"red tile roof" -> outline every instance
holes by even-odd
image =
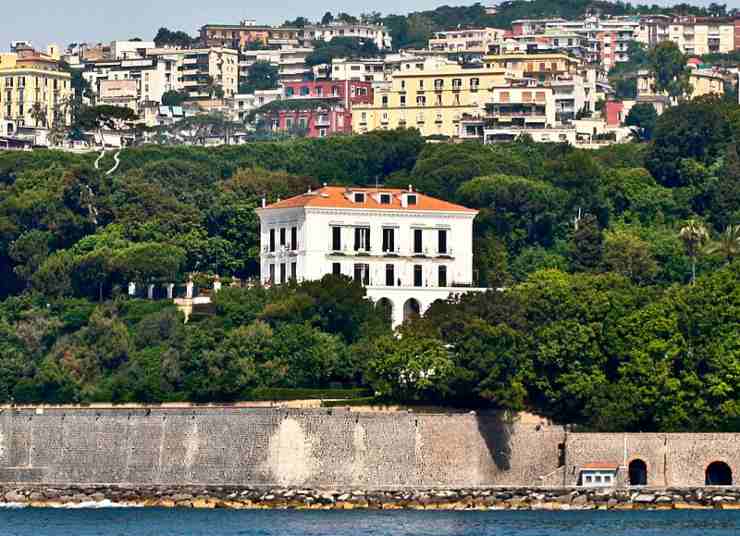
[[[350,187],[338,186],[326,186],[317,190],[276,202],[264,208],[269,209],[274,209],[304,207],[350,208],[361,208],[365,209],[425,211],[463,212],[475,214],[479,211],[438,199],[416,192],[407,190],[384,188]],[[417,204],[404,207],[401,200],[403,192],[417,195]],[[380,204],[373,194],[386,193],[391,194],[391,204]],[[365,193],[365,202],[355,202],[346,196],[348,192],[355,193]]]

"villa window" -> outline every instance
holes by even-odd
[[[286,264],[281,262],[280,267],[280,282],[281,284],[286,282]]]
[[[386,286],[394,286],[394,281],[395,277],[394,270],[394,265],[392,264],[388,264],[386,265],[385,276],[385,282]]]
[[[332,227],[332,251],[340,251],[342,247],[341,240],[341,227],[334,226],[336,227]]]
[[[438,252],[441,254],[447,254],[447,230],[438,230]]]
[[[395,252],[395,230],[392,228],[383,228],[383,240],[382,244],[383,252]]]
[[[414,286],[417,287],[422,287],[423,285],[422,270],[422,266],[420,265],[414,265]]]
[[[291,230],[291,250],[296,251],[298,248],[297,227],[292,227]]]
[[[354,264],[354,280],[364,285],[369,285],[369,264]]]
[[[439,266],[438,269],[438,286],[441,287],[447,287],[447,267],[445,266]]]
[[[332,264],[332,274],[336,276],[342,275],[341,274],[341,263],[336,262]]]
[[[423,252],[423,231],[420,229],[414,229],[414,253],[419,254]]]
[[[285,246],[286,244],[286,230],[285,228],[281,228],[280,231],[280,246]]]
[[[370,251],[370,227],[355,227],[355,242],[354,247],[355,251],[361,251],[359,250]]]
[[[294,281],[298,280],[297,279],[297,263],[298,262],[295,261],[291,262],[291,279]]]
[[[383,204],[391,204],[391,195],[389,194],[383,193],[381,194],[380,195],[380,203]]]
[[[417,196],[415,195],[407,195],[407,203],[409,206],[416,205],[417,201]]]
[[[353,198],[354,196],[354,202],[357,203],[364,203],[365,201],[365,193],[363,192],[355,192]]]
[[[270,229],[269,236],[269,251],[271,252],[275,252],[276,245],[275,234],[275,229]]]
[[[270,283],[274,283],[275,279],[275,265],[276,264],[272,263],[269,266],[269,281]]]

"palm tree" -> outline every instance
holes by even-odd
[[[39,127],[47,127],[47,113],[45,109],[41,103],[37,102],[31,107],[30,114],[34,122],[34,126],[38,128]]]
[[[684,243],[688,255],[692,260],[692,277],[691,279],[692,285],[695,284],[696,276],[696,263],[697,257],[703,245],[708,240],[708,233],[706,228],[702,222],[691,219],[687,223],[680,231],[679,236]]]
[[[725,230],[720,236],[718,240],[710,242],[706,248],[706,252],[711,255],[716,254],[720,254],[725,258],[727,263],[730,263],[734,257],[740,255],[740,225],[728,225]]]

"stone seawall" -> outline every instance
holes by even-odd
[[[499,488],[491,489],[409,490],[339,491],[283,488],[271,489],[251,489],[224,487],[175,486],[167,487],[68,486],[55,488],[39,486],[0,486],[0,504],[33,507],[100,507],[110,505],[138,507],[184,508],[268,509],[321,510],[339,509],[346,510],[364,509],[383,510],[405,509],[426,510],[559,510],[740,509],[740,488],[671,488],[630,490],[585,490],[581,488]]]
[[[347,410],[309,410],[225,407],[221,408],[128,409],[10,408],[0,411],[0,484],[93,485],[171,486],[187,485],[332,489],[372,489],[437,488],[536,485],[560,485],[564,429],[539,421],[505,421],[500,415],[351,412]]]

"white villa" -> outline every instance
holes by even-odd
[[[267,205],[257,210],[261,224],[261,280],[263,284],[280,284],[291,280],[317,280],[328,274],[340,274],[354,278],[365,286],[370,299],[391,305],[393,326],[397,326],[411,315],[424,313],[433,302],[464,292],[486,290],[473,288],[473,221],[478,211],[415,192],[410,186],[408,190],[358,187],[325,187]]]

